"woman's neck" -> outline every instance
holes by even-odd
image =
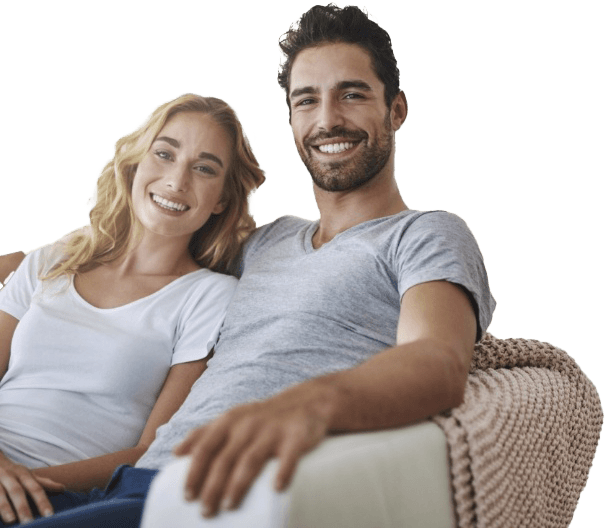
[[[153,236],[144,233],[141,238],[132,240],[126,253],[114,263],[114,268],[117,273],[123,275],[174,276],[180,276],[199,269],[199,265],[194,261],[189,252],[189,238]]]

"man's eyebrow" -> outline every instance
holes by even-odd
[[[363,91],[372,91],[372,87],[366,82],[361,80],[344,80],[346,81],[341,81],[337,83],[336,88],[338,90],[345,90],[350,88],[354,88],[359,89]]]
[[[204,160],[209,160],[213,161],[218,164],[222,168],[224,168],[224,165],[220,158],[213,154],[208,152],[204,151],[198,154],[198,158]],[[180,148],[180,142],[176,139],[165,136],[157,137],[156,141],[164,141],[166,142],[175,148]]]
[[[362,80],[345,80],[337,83],[334,88],[339,91],[354,88],[364,91],[372,91],[372,87],[366,82]],[[290,96],[292,98],[303,95],[313,95],[319,93],[319,89],[317,87],[309,86],[304,87],[293,90]]]
[[[316,87],[311,86],[307,86],[305,87],[299,88],[292,91],[290,95],[291,99],[301,95],[313,95],[319,93],[319,89]]]

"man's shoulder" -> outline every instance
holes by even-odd
[[[258,228],[257,232],[260,232],[264,234],[274,232],[292,231],[296,232],[314,223],[314,221],[307,220],[302,218],[290,215],[286,215],[275,220]]]
[[[253,234],[247,243],[249,247],[256,245],[260,243],[273,242],[294,236],[313,225],[315,222],[293,216],[283,216],[275,220],[258,228]]]
[[[454,231],[464,231],[468,229],[464,221],[456,215],[442,210],[421,211],[408,209],[400,213],[390,216],[380,218],[358,225],[349,232],[351,237],[363,237],[370,240],[374,245],[390,245],[400,240]]]
[[[463,219],[455,214],[442,210],[432,210],[430,211],[410,211],[397,221],[393,221],[389,228],[385,229],[384,240],[393,250],[414,247],[418,249],[429,246],[431,241],[446,247],[469,243],[474,238],[469,228]]]
[[[453,232],[468,231],[468,226],[462,218],[453,213],[442,210],[432,210],[428,211],[415,211],[409,216],[408,220],[405,224],[405,230],[410,232],[407,234],[416,233],[432,233],[443,234],[447,232]]]

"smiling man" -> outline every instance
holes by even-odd
[[[298,55],[291,74],[296,84],[292,88],[289,97],[291,108],[291,122],[298,151],[316,186],[325,191],[349,191],[361,186],[373,179],[376,175],[393,173],[394,131],[403,123],[407,110],[402,91],[396,95],[392,111],[385,103],[384,86],[373,70],[369,53],[356,44],[334,43],[305,50]]]
[[[248,242],[241,260],[241,278],[212,359],[180,410],[158,433],[147,453],[139,460],[140,483],[113,482],[111,490],[124,487],[121,503],[101,501],[71,518],[62,513],[40,522],[45,526],[95,526],[111,517],[129,526],[124,509],[140,509],[150,477],[144,468],[160,469],[172,460],[172,452],[190,457],[182,478],[187,500],[200,502],[206,518],[237,507],[269,459],[278,458],[275,486],[279,491],[287,488],[300,458],[333,432],[385,429],[416,422],[461,404],[474,343],[488,327],[495,306],[479,248],[463,220],[443,211],[421,212],[407,208],[396,184],[394,166],[395,133],[405,121],[408,103],[399,87],[399,73],[388,34],[356,7],[338,8],[333,5],[312,7],[279,43],[287,57],[277,78],[285,90],[295,144],[312,178],[321,219],[314,222],[286,216],[257,230]],[[245,510],[240,518],[229,517],[228,526],[251,526]]]
[[[177,417],[163,431],[139,464],[157,467],[167,462],[167,448],[184,431],[203,421],[176,449],[177,454],[192,456],[184,487],[189,499],[200,501],[206,517],[237,506],[269,458],[278,458],[275,488],[286,489],[300,458],[333,432],[385,429],[415,422],[461,404],[474,343],[488,327],[495,306],[479,249],[467,226],[458,217],[442,211],[422,212],[407,208],[396,185],[394,165],[395,133],[405,121],[408,103],[399,87],[399,74],[388,34],[356,7],[338,8],[333,5],[312,7],[279,43],[287,57],[277,78],[286,93],[294,142],[311,176],[321,219],[313,222],[287,216],[259,229],[245,246],[239,287],[224,324],[216,354]],[[208,421],[206,409],[216,406],[221,399],[221,417]],[[247,526],[245,517],[228,517],[229,526]]]

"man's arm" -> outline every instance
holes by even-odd
[[[4,283],[6,279],[18,266],[25,257],[25,254],[22,252],[13,253],[0,256],[0,283]]]
[[[477,329],[477,321],[467,293],[458,286],[442,281],[419,284],[406,292],[402,299],[396,346],[386,350],[354,368],[309,380],[264,401],[236,407],[209,424],[193,431],[176,450],[177,455],[192,454],[191,468],[186,481],[186,497],[202,501],[205,516],[213,516],[220,508],[235,508],[269,457],[277,457],[280,462],[275,486],[280,491],[287,486],[302,455],[317,445],[328,433],[380,429],[405,425],[459,405],[462,401]]]

